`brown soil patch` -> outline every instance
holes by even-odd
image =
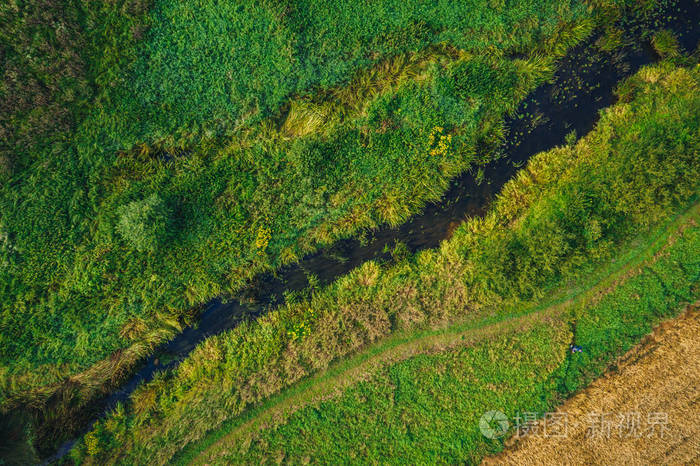
[[[499,455],[485,459],[483,464],[539,465],[550,464],[700,464],[700,341],[700,307],[697,303],[678,318],[662,323],[654,332],[622,358],[614,369],[566,402],[557,412],[566,414],[567,435],[556,438],[543,432],[547,424],[541,419],[534,427],[535,431],[514,441],[512,445]]]

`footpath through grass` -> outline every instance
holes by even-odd
[[[687,302],[700,298],[700,210],[696,204],[691,214],[664,231],[665,248],[651,247],[640,254],[645,260],[626,265],[614,286],[600,285],[565,305],[539,311],[537,319],[504,322],[499,332],[473,330],[466,333],[455,332],[428,348],[418,339],[404,344],[413,347],[413,352],[403,351],[408,358],[402,361],[389,360],[387,365],[372,372],[361,371],[360,381],[348,388],[347,376],[358,376],[351,366],[326,382],[324,393],[299,394],[293,405],[278,409],[273,402],[265,410],[251,415],[253,420],[239,427],[226,426],[180,459],[182,464],[260,464],[278,460],[344,463],[370,463],[380,457],[398,465],[411,461],[431,463],[462,461],[472,464],[502,448],[502,440],[489,440],[480,433],[479,420],[482,414],[494,408],[504,412],[511,420],[524,413],[544,413],[550,411],[565,397],[601,373],[608,365],[632,346],[661,319],[674,315]],[[582,346],[583,353],[570,354],[570,343]]]
[[[492,312],[502,316],[544,297],[555,288],[568,286],[617,256],[633,238],[644,238],[690,201],[698,193],[700,136],[700,100],[700,66],[679,67],[667,62],[643,69],[621,86],[620,102],[603,113],[597,128],[580,142],[537,155],[505,188],[486,216],[466,222],[438,250],[424,251],[386,269],[371,261],[308,299],[288,303],[256,321],[204,341],[176,370],[162,374],[136,391],[127,405],[120,407],[97,426],[73,452],[79,461],[141,463],[146,461],[166,463],[183,447],[305,377],[326,369],[332,363],[398,332],[441,328],[466,319],[479,319]],[[576,361],[567,362],[562,391],[573,389],[576,371],[594,367],[616,348],[605,341],[589,349],[590,361],[579,367]],[[590,341],[596,335],[584,333],[583,316],[576,326],[577,340]],[[610,320],[611,329],[627,327]]]
[[[583,283],[530,305],[523,303],[517,311],[469,321],[444,329],[396,335],[281,393],[213,432],[178,455],[177,464],[258,463],[283,459],[294,462],[307,458],[315,462],[368,462],[381,457],[400,464],[412,458],[427,462],[463,460],[473,463],[500,446],[480,436],[478,424],[481,413],[498,408],[510,414],[549,411],[562,398],[584,385],[660,319],[676,311],[680,299],[690,300],[700,295],[697,285],[700,277],[700,203],[696,203],[666,225],[622,251],[614,263],[594,271]],[[648,276],[662,270],[679,282],[672,292],[656,287],[632,308],[623,307],[624,300],[648,283]],[[585,354],[568,355],[568,344],[583,345]],[[609,320],[635,319],[614,329]],[[582,318],[588,319],[573,335],[570,328]],[[555,377],[557,392],[547,393],[553,386],[542,382]],[[590,319],[605,320],[598,328],[591,328]],[[569,356],[564,378],[557,372]],[[595,341],[582,335],[595,333]]]

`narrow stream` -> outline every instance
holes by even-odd
[[[306,257],[298,263],[283,268],[274,274],[269,273],[258,276],[251,287],[232,300],[213,299],[205,308],[196,326],[188,327],[145,361],[140,370],[122,387],[103,400],[95,410],[101,419],[120,402],[124,402],[139,385],[152,379],[156,372],[174,367],[206,338],[236,327],[243,319],[252,319],[284,301],[285,293],[301,291],[309,287],[308,275],[313,274],[321,286],[329,283],[369,260],[390,261],[390,250],[398,243],[402,243],[412,252],[437,247],[466,217],[482,215],[501,188],[533,154],[562,145],[572,130],[579,138],[592,130],[598,119],[600,110],[615,103],[614,90],[618,82],[634,73],[642,66],[656,61],[658,57],[648,41],[638,40],[635,46],[625,47],[610,53],[601,51],[594,45],[601,35],[597,34],[572,50],[559,63],[553,82],[539,87],[520,105],[516,116],[505,121],[510,132],[502,149],[503,157],[485,167],[483,181],[479,184],[472,173],[466,173],[454,180],[440,201],[427,205],[422,212],[397,228],[384,227],[368,233],[364,240],[348,239],[339,241],[332,246]],[[694,0],[684,0],[677,3],[678,12],[665,18],[663,26],[675,32],[684,51],[694,51],[700,38],[700,4]],[[72,447],[76,439],[63,444],[46,463],[61,459]]]

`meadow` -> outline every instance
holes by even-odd
[[[115,2],[82,2],[6,5],[0,12],[9,27],[3,29],[3,109],[2,184],[0,188],[0,348],[0,406],[23,404],[39,407],[66,399],[82,404],[125,376],[138,360],[194,320],[199,306],[215,296],[235,292],[259,271],[277,268],[333,240],[382,223],[398,224],[442,193],[451,177],[493,159],[503,136],[502,118],[531,90],[552,75],[556,58],[589,34],[596,20],[620,13],[607,3],[595,8],[580,2],[472,2],[460,5],[386,1],[381,8],[325,3],[244,2],[239,5],[212,1],[191,3],[126,0]]]
[[[240,422],[226,426],[190,449],[178,459],[180,464],[257,464],[281,461],[345,464],[370,463],[379,458],[390,458],[391,464],[464,462],[477,465],[484,457],[498,452],[507,438],[488,439],[480,432],[479,421],[482,414],[492,409],[501,410],[511,422],[510,435],[515,435],[516,425],[533,414],[540,418],[588,382],[651,330],[656,323],[677,313],[687,302],[699,298],[700,271],[697,252],[700,244],[698,208],[682,234],[672,230],[674,245],[662,250],[662,258],[650,264],[640,264],[641,271],[606,291],[598,290],[605,297],[577,302],[564,313],[552,313],[534,322],[480,338],[476,343],[458,335],[429,350],[371,372],[348,389],[315,397],[290,414],[275,413],[253,427]],[[582,353],[570,353],[570,343],[582,346]]]
[[[464,442],[445,442],[444,449],[424,450],[428,460],[452,454],[471,460],[500,449],[501,442],[487,443],[478,438],[473,422],[458,426],[452,417],[439,424],[437,414],[451,403],[469,420],[496,401],[511,415],[519,409],[538,410],[551,406],[602,372],[613,358],[630,347],[659,319],[673,313],[684,301],[697,299],[698,253],[697,208],[679,227],[667,232],[664,225],[696,200],[700,167],[699,105],[700,68],[694,58],[646,67],[620,86],[618,103],[603,113],[595,130],[577,142],[536,155],[506,186],[485,217],[470,219],[436,250],[424,251],[385,268],[371,261],[309,298],[290,302],[263,317],[205,341],[176,370],[158,375],[94,428],[72,452],[76,462],[111,463],[168,462],[178,452],[228,421],[235,423],[258,404],[349,355],[368,350],[395,334],[410,339],[419,332],[449,328],[450,324],[474,326],[483,318],[502,325],[552,293],[592,284],[588,281],[631,255],[648,256],[642,246],[662,237],[663,242],[636,273],[631,266],[623,278],[570,312],[556,313],[526,333],[491,341],[488,346],[457,348],[454,353],[420,355],[398,363],[317,408],[302,409],[277,430],[263,431],[260,438],[238,452],[226,447],[225,455],[255,462],[264,455],[289,454],[299,459],[313,451],[327,460],[338,459],[339,451],[313,442],[325,438],[351,443],[359,434],[368,447],[357,455],[387,453],[387,421],[392,420],[390,435],[401,441],[394,454],[417,454],[412,439],[423,438],[436,429],[450,439],[461,432]],[[360,416],[365,422],[356,430],[339,428],[331,416]],[[416,422],[418,431],[402,429],[401,415]],[[390,391],[400,394],[395,407],[382,404]],[[566,353],[571,342],[586,348],[583,353]],[[266,448],[273,441],[286,446],[283,452]],[[483,370],[459,361],[482,362]],[[299,432],[307,443],[299,444]]]
[[[93,402],[128,377],[139,360],[196,320],[198,311],[212,297],[233,295],[262,271],[272,271],[336,240],[384,224],[397,225],[443,194],[451,178],[467,170],[475,172],[498,156],[507,133],[503,121],[531,91],[552,77],[559,58],[602,26],[610,50],[625,40],[621,18],[641,18],[651,27],[676,12],[673,1],[628,1],[474,0],[466,3],[382,0],[369,5],[351,1],[180,2],[161,0],[7,2],[0,9],[0,268],[0,411],[22,413],[30,427],[20,427],[46,455],[60,440],[85,427]],[[545,281],[527,282],[543,262],[522,265],[515,245],[507,269],[488,269],[500,253],[484,238],[485,254],[478,293],[535,296]],[[329,340],[341,355],[393,329],[421,322],[421,310],[361,324],[369,334],[358,338],[351,329],[345,341]],[[294,314],[281,331],[298,342],[315,330],[307,311],[283,311]],[[655,36],[655,47],[680,61],[672,34]],[[571,264],[545,271],[548,278],[578,268],[577,257]],[[596,234],[619,217],[584,226]],[[514,272],[528,274],[518,286],[503,278]],[[584,239],[568,239],[565,250],[580,248]],[[404,299],[413,299],[414,283],[408,282]],[[456,292],[440,285],[438,295]],[[300,374],[316,370],[305,362]]]

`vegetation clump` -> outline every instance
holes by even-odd
[[[680,53],[678,41],[674,34],[670,30],[663,29],[654,34],[652,41],[653,49],[664,59],[671,59],[680,57]]]
[[[156,193],[145,199],[137,201],[133,201],[127,205],[123,206],[117,211],[119,218],[116,229],[122,236],[137,252],[155,252],[160,242],[164,241],[169,236],[169,215],[168,210],[163,201]]]

